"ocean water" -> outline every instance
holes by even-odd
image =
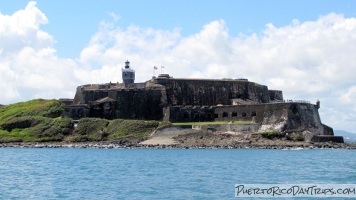
[[[0,199],[235,199],[235,184],[324,184],[356,184],[356,150],[336,150],[330,149],[308,150],[269,150],[247,149],[37,149],[5,148],[0,150]]]

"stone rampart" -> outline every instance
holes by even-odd
[[[72,105],[74,100],[75,99],[61,98],[59,100],[62,104],[67,105]]]
[[[214,110],[212,107],[204,106],[170,106],[172,107],[168,107],[163,110],[164,119],[162,120],[173,122],[193,122],[210,121],[214,121]]]
[[[278,101],[276,102],[280,101],[283,101],[283,92],[279,90],[270,90],[268,91],[269,93],[270,101]]]
[[[325,135],[314,135],[311,140],[311,142],[331,142],[340,143],[344,143],[344,140],[342,136]]]
[[[139,119],[161,120],[163,117],[163,113],[162,111],[166,104],[162,102],[164,91],[157,89],[149,89],[145,89],[135,90],[120,90],[115,92],[117,93],[112,95],[116,101],[116,118]]]
[[[90,109],[89,105],[85,104],[81,104],[77,105],[69,105],[65,106],[64,110],[62,115],[66,117],[69,117],[73,119],[73,120],[77,120],[81,118],[89,117],[90,115]]]
[[[173,106],[177,105],[210,106],[214,106],[219,104],[226,105],[231,105],[231,99],[249,99],[257,102],[264,103],[268,103],[270,97],[267,86],[257,84],[252,82],[237,80],[215,80],[193,79],[182,79],[164,78],[159,79],[154,79],[155,83],[163,85],[166,89],[167,97],[167,104]]]
[[[317,106],[312,104],[306,103],[300,103],[292,102],[290,103],[286,103],[266,104],[262,123],[260,131],[276,130],[280,132],[289,132],[293,131],[298,132],[309,131],[317,135],[324,135],[325,133],[324,126],[321,122],[319,115]]]
[[[320,120],[317,106],[312,104],[304,103],[298,103],[295,102],[291,103],[275,103],[246,105],[224,106],[199,107],[197,106],[174,106],[164,109],[164,116],[169,116],[164,119],[173,122],[188,122],[211,121],[247,121],[260,125],[260,132],[270,131],[287,132],[298,132],[309,131],[317,135],[333,135],[332,128],[323,125]]]

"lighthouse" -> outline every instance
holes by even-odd
[[[125,67],[126,68],[122,69],[122,78],[124,83],[134,83],[135,77],[135,70],[131,69],[130,66],[130,62],[127,60],[125,63]]]

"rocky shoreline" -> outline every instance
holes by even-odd
[[[6,142],[0,143],[0,148],[89,148],[112,149],[152,148],[153,149],[161,148],[200,149],[356,149],[356,144],[339,143],[328,141],[330,142],[311,142],[292,140],[285,137],[270,137],[259,134],[229,134],[213,133],[190,129],[185,129],[174,127],[167,127],[154,131],[149,137],[130,137],[112,140],[90,141],[75,142],[71,141],[66,141],[32,142]]]
[[[164,149],[176,148],[179,149],[356,149],[356,145],[352,144],[342,143],[315,143],[295,142],[295,144],[290,143],[286,144],[276,143],[267,143],[263,142],[259,143],[252,143],[246,142],[236,143],[232,145],[193,145],[173,144],[169,145],[161,144],[151,144],[129,143],[116,142],[104,141],[98,142],[69,142],[71,143],[63,142],[40,142],[42,143],[34,142],[22,142],[4,143],[0,143],[0,148],[86,148],[109,149],[124,149],[141,148]]]

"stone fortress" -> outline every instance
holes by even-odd
[[[251,82],[246,79],[195,79],[173,78],[166,74],[161,74],[143,83],[134,83],[135,72],[130,66],[130,62],[126,61],[122,73],[123,83],[91,84],[78,86],[74,99],[60,99],[65,105],[64,116],[77,120],[84,117],[94,117],[110,119],[122,118],[126,119],[159,120],[174,122],[244,121],[249,122],[250,126],[245,130],[258,132],[277,131],[281,133],[290,133],[295,132],[312,134],[315,141],[331,141],[342,142],[342,137],[333,136],[333,129],[321,123],[319,114],[320,102],[313,104],[306,101],[284,101],[282,91],[276,90],[269,90],[267,86]]]

